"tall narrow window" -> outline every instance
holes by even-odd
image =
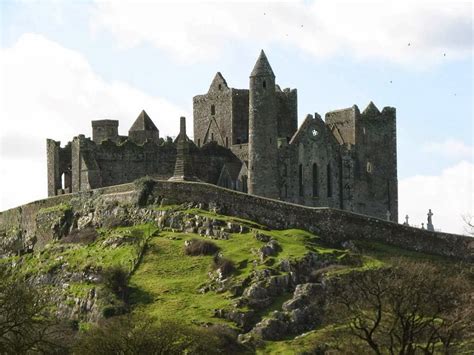
[[[215,115],[215,105],[211,105],[211,115]]]
[[[304,194],[303,177],[303,167],[301,163],[299,166],[299,177],[298,175],[299,181],[299,196],[303,196]]]
[[[198,140],[198,147],[202,146],[201,145],[201,142],[199,138]]]
[[[226,137],[226,147],[228,147],[229,146],[228,137]]]
[[[266,82],[264,79],[262,84],[263,88],[266,88]]]
[[[314,163],[312,169],[313,190],[313,197],[317,197],[319,192],[318,193],[319,185],[319,180],[318,167],[316,163]]]
[[[214,141],[214,133],[211,133],[211,141]]]
[[[332,197],[332,177],[331,166],[328,162],[327,167],[327,195],[328,197]]]

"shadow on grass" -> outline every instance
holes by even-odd
[[[154,299],[152,294],[140,288],[132,286],[130,286],[129,289],[129,304],[133,306],[142,304],[142,305],[154,303]]]

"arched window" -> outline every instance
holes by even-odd
[[[264,87],[262,88],[266,88],[266,80],[263,80],[262,86]]]
[[[313,191],[313,197],[317,197],[319,193],[319,176],[318,167],[316,163],[314,163],[312,167],[312,173]]]
[[[219,91],[220,90],[222,90],[222,86],[220,83],[218,86]]]
[[[242,176],[242,183],[243,187],[242,185],[243,191],[245,193],[249,192],[248,191],[247,181],[248,179],[246,175]]]
[[[228,147],[229,146],[228,137],[226,137],[226,147]]]
[[[332,177],[331,166],[329,162],[327,165],[327,195],[328,197],[332,197]]]
[[[215,105],[211,105],[211,115],[215,115]]]
[[[299,182],[299,196],[304,196],[303,176],[303,166],[301,163],[299,166],[299,176],[298,174]]]
[[[214,133],[211,133],[211,141],[214,141]]]

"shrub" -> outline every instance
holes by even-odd
[[[219,250],[218,246],[212,242],[198,239],[192,239],[185,242],[185,246],[184,251],[186,255],[196,256],[201,255],[212,255],[216,254]]]
[[[163,320],[159,322],[155,319],[145,315],[134,317],[130,315],[110,318],[100,325],[93,326],[90,330],[81,334],[73,350],[73,354],[158,354],[216,354],[226,350],[217,335],[205,329],[184,324],[180,322],[168,320]],[[232,343],[227,338],[225,343]]]
[[[98,235],[97,231],[92,227],[88,227],[81,230],[74,230],[71,232],[65,237],[60,240],[61,243],[72,243],[85,244],[89,244],[93,242],[97,239]]]
[[[123,269],[119,267],[110,267],[112,268],[105,269],[102,273],[102,278],[104,285],[120,299],[125,301],[128,295],[128,273]]]
[[[213,266],[214,270],[220,269],[223,275],[223,276],[227,276],[231,274],[236,270],[235,265],[233,261],[229,259],[216,256],[213,260]]]

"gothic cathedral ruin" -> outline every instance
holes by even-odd
[[[379,111],[372,101],[362,113],[356,106],[326,113],[324,121],[317,113],[307,116],[298,129],[296,89],[282,89],[275,83],[275,76],[263,50],[250,75],[249,89],[230,88],[221,74],[217,73],[207,93],[193,97],[194,141],[190,140],[186,134],[185,118],[181,118],[180,133],[175,140],[160,138],[159,131],[146,112],[142,111],[130,129],[127,137],[118,135],[118,120],[92,121],[92,139],[79,134],[62,149],[57,141],[47,139],[48,189],[49,196],[130,182],[145,175],[160,179],[197,180],[252,194],[309,206],[337,208],[398,222],[398,200],[396,130],[396,109],[388,106]]]

